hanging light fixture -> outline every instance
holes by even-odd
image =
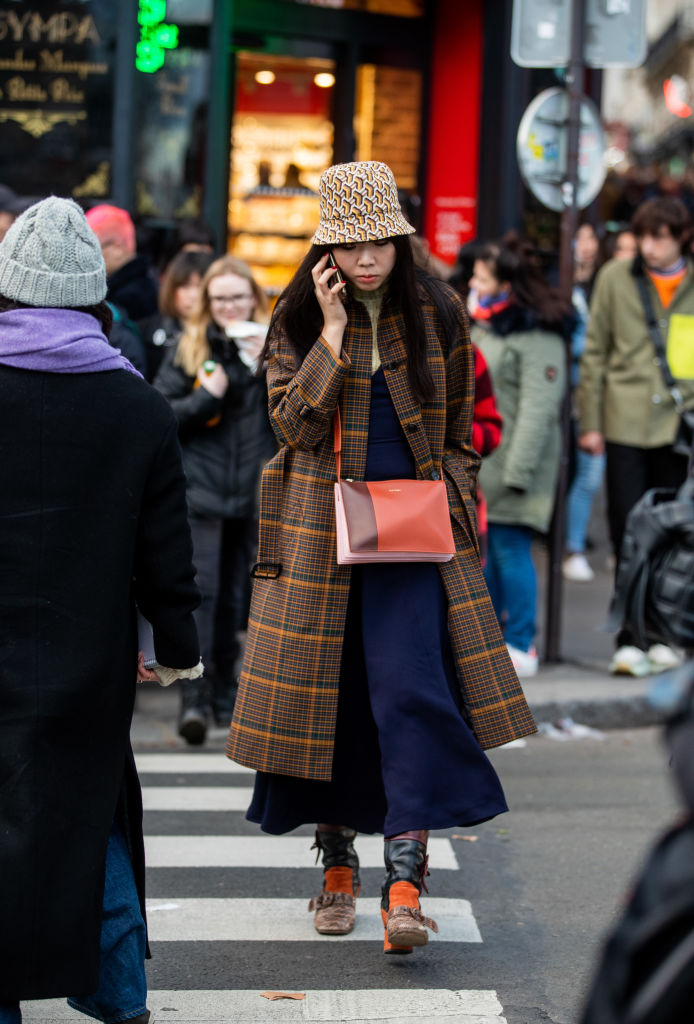
[[[276,78],[275,74],[272,70],[264,69],[256,72],[254,77],[256,82],[263,85],[268,85],[273,83]]]
[[[335,76],[329,72],[320,72],[315,75],[313,80],[315,85],[321,88],[331,88],[335,83]]]

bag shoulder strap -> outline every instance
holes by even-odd
[[[678,409],[682,406],[682,397],[668,364],[665,345],[656,318],[651,296],[649,292],[644,269],[640,268],[634,275],[635,281],[639,294],[647,325],[666,387],[672,396]]]
[[[334,451],[335,455],[337,480],[339,483],[341,474],[341,419],[339,406],[337,406],[334,413],[333,422]]]

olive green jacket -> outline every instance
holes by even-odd
[[[547,531],[553,510],[561,447],[560,409],[566,383],[566,348],[561,337],[535,326],[504,335],[477,325],[472,330],[472,340],[481,350],[488,365],[498,407],[504,419],[501,445],[483,461],[479,476],[481,488],[487,502],[489,522],[530,527],[541,532]]]
[[[592,298],[586,344],[580,367],[580,381],[577,393],[580,432],[600,431],[609,442],[643,448],[656,448],[673,443],[679,419],[675,404],[665,385],[645,319],[634,274],[641,264],[638,257],[636,261],[610,261],[598,274]],[[676,321],[680,329],[691,330],[691,343],[694,348],[694,269],[690,263],[688,274],[678,288],[668,309],[664,311],[655,287],[647,274],[646,281],[663,338],[666,343],[673,315],[691,318],[691,328],[685,319]],[[677,382],[686,408],[694,409],[694,379],[682,379]]]

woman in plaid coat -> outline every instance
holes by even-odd
[[[475,529],[474,493],[479,459],[470,442],[474,389],[472,353],[463,303],[451,288],[415,271],[408,235],[413,230],[401,215],[392,171],[380,162],[363,162],[332,167],[321,178],[321,221],[312,247],[276,308],[266,345],[270,415],[281,449],[264,471],[260,498],[260,536],[246,652],[226,753],[236,761],[259,770],[248,818],[275,835],[317,821],[316,843],[324,860],[323,892],[311,903],[318,932],[342,935],[352,930],[359,879],[354,839],[357,831],[384,833],[386,876],[382,892],[386,953],[405,953],[427,941],[427,927],[437,927],[420,912],[428,830],[478,823],[507,809],[500,783],[482,749],[534,732],[534,725],[506,651],[481,574]],[[398,478],[445,479],[457,554],[449,563],[386,563],[352,568],[337,564],[333,488],[336,474],[332,422],[338,404],[341,412],[343,476],[357,480]],[[330,251],[345,280],[328,263]]]

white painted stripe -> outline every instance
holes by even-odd
[[[288,1024],[348,1022],[378,1022],[382,1024],[399,1024],[416,1020],[418,1024],[436,1024],[445,1019],[452,1024],[506,1024],[496,992],[480,990],[406,989],[339,991],[307,990],[302,1001],[288,1000],[267,1001],[257,990],[149,991],[148,1003],[157,1024],[169,1021],[179,1024]],[[84,1016],[70,1009],[63,999],[22,1003],[23,1021],[28,1024],[84,1024]]]
[[[207,773],[214,774],[219,773],[256,774],[253,770],[230,761],[222,752],[214,753],[199,753],[195,752],[190,754],[154,753],[139,753],[136,757],[137,770],[142,773],[159,773],[194,774]]]
[[[313,925],[313,914],[308,912],[308,899],[269,899],[251,898],[229,899],[192,899],[171,897],[147,901],[149,936],[152,941],[309,941],[313,942],[350,941],[383,941],[383,930],[379,898],[358,899],[355,930],[346,936],[326,936],[318,934]],[[478,943],[482,941],[469,901],[460,899],[427,898],[423,902],[425,913],[436,921],[439,927],[439,935],[429,932],[430,940],[471,943]]]
[[[145,836],[146,859],[148,868],[171,867],[249,867],[272,868],[314,868],[314,855],[310,850],[311,836],[177,836]],[[444,838],[429,839],[428,850],[432,870],[458,870],[458,864],[451,842]],[[355,844],[362,868],[383,867],[383,838],[370,836],[359,836]]]
[[[207,787],[175,786],[173,787],[143,787],[142,792],[145,810],[156,811],[245,811],[250,804],[253,792],[251,788],[231,786]]]

